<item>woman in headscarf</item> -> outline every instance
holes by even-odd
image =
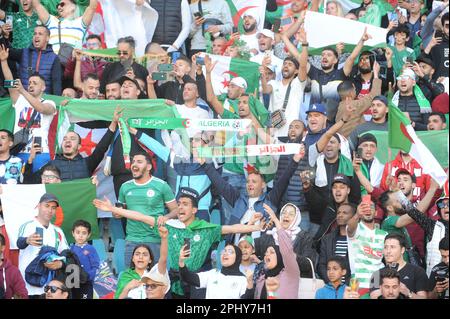
[[[188,258],[195,258],[195,256],[190,256],[190,250],[186,250],[186,245],[184,245],[180,251],[179,264],[179,268],[181,279],[188,284],[201,288],[206,288],[206,295],[205,299],[239,299],[246,292],[247,286],[247,278],[240,272],[239,268],[242,256],[241,250],[236,246],[232,244],[227,244],[220,254],[222,268],[220,269],[214,269],[198,273],[192,272],[186,267],[184,261]]]
[[[296,299],[298,295],[300,273],[300,269],[297,263],[296,256],[294,253],[292,236],[295,236],[298,232],[297,230],[284,226],[276,216],[272,209],[268,205],[263,205],[266,211],[275,224],[276,230],[269,235],[266,234],[262,236],[270,236],[273,241],[266,240],[266,246],[264,258],[264,263],[260,264],[254,277],[255,281],[253,297],[257,299],[266,299],[272,297],[267,292],[265,283],[266,279],[274,277],[278,279],[279,283],[276,299]],[[252,294],[248,291],[246,294],[247,297]]]
[[[292,243],[298,265],[303,278],[312,278],[312,272],[311,265],[308,259],[310,259],[313,265],[315,265],[318,258],[317,252],[313,247],[313,239],[307,231],[302,230],[299,226],[301,222],[301,213],[297,206],[288,202],[280,211],[280,222],[282,229],[286,232]],[[268,231],[259,238],[255,239],[255,254],[260,260],[264,255],[269,245],[279,245],[278,234],[278,229],[273,229]],[[275,215],[272,209],[268,206],[264,206],[266,211],[270,210]]]

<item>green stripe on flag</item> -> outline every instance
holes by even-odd
[[[409,153],[411,146],[414,142],[411,137],[407,131],[407,126],[411,125],[410,122],[400,109],[392,104],[389,104],[389,115],[388,128],[389,126],[388,135],[388,143],[390,148],[396,148],[402,150],[407,153]]]
[[[97,220],[97,209],[92,205],[92,201],[96,198],[96,190],[95,186],[90,179],[80,179],[78,180],[54,184],[45,184],[46,191],[55,195],[58,199],[64,215],[64,219],[61,227],[69,243],[74,241],[72,234],[72,226],[75,221],[81,219],[90,223],[92,229],[90,239],[95,239],[99,237],[99,232]]]
[[[1,98],[0,101],[0,129],[6,129],[12,132],[13,132],[14,128],[15,118],[15,110],[12,106],[11,99],[9,98]]]

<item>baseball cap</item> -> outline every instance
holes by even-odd
[[[358,146],[365,142],[374,142],[377,146],[377,141],[376,137],[372,134],[368,133],[366,133],[359,138],[358,142]]]
[[[416,75],[414,71],[409,68],[405,68],[401,74],[397,78],[397,80],[401,80],[403,78],[408,77],[414,80],[416,80]]]
[[[235,77],[229,82],[241,88],[246,89],[247,89],[247,83],[245,79],[241,77]]]
[[[332,185],[334,185],[336,183],[342,183],[348,186],[349,188],[351,185],[351,183],[349,177],[343,174],[336,174],[333,179]]]
[[[186,197],[190,197],[193,202],[194,206],[198,206],[198,201],[200,196],[198,192],[195,189],[187,187],[182,187],[179,192],[177,198],[178,199],[183,196]]]
[[[159,273],[157,265],[156,265],[148,272],[144,273],[140,281],[146,284],[152,284],[152,283],[166,286],[165,293],[169,291],[171,286],[170,279],[167,272],[163,275]]]
[[[321,113],[326,116],[327,114],[326,106],[322,104],[314,104],[310,106],[310,108],[306,111],[306,115],[307,114],[311,112],[316,112]]]
[[[258,39],[261,34],[272,39],[273,41],[274,39],[274,32],[268,29],[264,29],[259,32],[258,31],[257,38],[258,36]]]
[[[39,201],[39,203],[45,203],[52,202],[56,202],[59,207],[60,207],[58,198],[53,194],[49,193],[44,193],[46,194],[42,195]]]
[[[383,103],[387,106],[388,106],[388,102],[387,98],[383,95],[377,95],[379,96],[375,96],[372,101],[373,101],[377,100],[382,102]]]
[[[397,179],[400,174],[404,174],[408,175],[412,177],[414,175],[410,173],[407,169],[403,168],[398,168],[400,169],[397,169],[395,173],[395,176]]]
[[[121,87],[126,80],[133,82],[139,90],[141,89],[139,85],[139,84],[136,79],[131,78],[125,75],[123,76],[119,79],[120,86],[121,84]]]
[[[422,62],[430,66],[434,69],[435,69],[435,65],[432,59],[428,56],[424,54],[421,54],[416,60],[417,63]]]
[[[251,237],[253,236],[247,235],[245,236],[243,236],[239,239],[239,243],[238,244],[244,241],[248,242],[252,247],[255,247],[255,243],[253,238]]]
[[[245,16],[250,16],[254,18],[256,20],[256,24],[258,25],[260,21],[260,18],[258,14],[255,10],[249,9],[251,10],[248,10],[244,13],[243,18],[247,17]]]

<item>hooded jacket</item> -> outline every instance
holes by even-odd
[[[337,289],[333,288],[335,287],[329,283],[328,282],[325,286],[316,291],[316,294],[315,299],[343,299],[344,294],[346,286],[345,284],[340,284]]]
[[[28,292],[24,281],[22,277],[18,268],[12,264],[9,260],[5,259],[0,267],[0,285],[5,291],[5,299],[10,299],[14,296],[18,296],[22,299],[28,299]]]

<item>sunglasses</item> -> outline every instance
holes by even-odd
[[[159,287],[160,287],[164,286],[160,284],[146,284],[143,286],[147,289],[153,290]]]
[[[117,53],[118,57],[119,56],[123,55],[126,56],[128,55],[128,51],[122,51],[118,50]]]
[[[438,202],[437,205],[438,208],[441,209],[445,208],[449,208],[449,204],[448,202],[446,203],[442,201],[443,202]]]
[[[65,290],[59,287],[55,286],[48,286],[48,285],[44,287],[44,292],[46,293],[50,290],[51,293],[56,293],[58,289],[62,291],[63,292],[65,292]]]
[[[59,3],[56,5],[57,10],[60,6],[61,8],[65,6],[65,3],[63,2]]]

